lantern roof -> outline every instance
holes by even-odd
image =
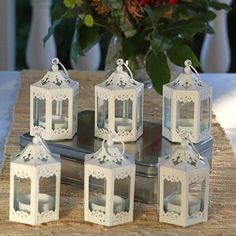
[[[133,79],[133,76],[131,71],[129,67],[128,66],[128,61],[124,62],[124,60],[122,59],[118,59],[116,63],[117,63],[117,66],[115,71],[104,81],[96,86],[111,90],[115,90],[134,89],[141,89],[144,87],[143,83],[141,83]],[[128,71],[129,72],[128,74],[125,70],[124,72],[124,66]]]
[[[184,64],[185,64],[185,67],[183,73],[182,73],[173,81],[165,85],[168,87],[175,90],[194,91],[202,90],[203,89],[210,88],[210,86],[205,83],[202,82],[198,73],[194,67],[193,68],[191,60],[186,60]]]
[[[50,151],[47,145],[41,136],[37,133],[36,133],[32,143],[30,143],[19,153],[14,156],[13,155],[12,162],[15,163],[27,165],[34,166],[44,165],[47,164],[60,162],[59,160],[60,156],[58,154],[52,153]]]
[[[125,153],[125,146],[123,142],[121,141],[123,150],[121,151],[114,143],[115,136],[108,135],[110,136],[106,139],[104,139],[102,143],[102,147],[96,152],[92,154],[87,154],[85,157],[85,162],[90,164],[99,166],[111,169],[123,167],[131,165],[134,165],[134,159],[130,157],[128,157]]]
[[[54,58],[52,61],[52,68],[44,75],[42,79],[33,84],[32,86],[34,86],[46,89],[64,89],[68,88],[77,89],[79,85],[79,83],[70,79],[68,74],[65,68],[60,62],[58,58]],[[63,68],[63,72],[62,70],[59,70],[59,65]]]
[[[180,136],[182,141],[180,146],[179,146],[168,156],[167,156],[163,162],[163,166],[171,168],[182,171],[187,172],[199,169],[208,168],[209,170],[209,163],[201,156],[200,155],[197,150],[191,142],[188,137],[188,134],[184,132],[180,134],[180,131],[178,131],[179,135]]]

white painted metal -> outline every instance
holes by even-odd
[[[204,72],[211,73],[223,73],[228,71],[230,66],[231,60],[231,55],[228,35],[227,18],[227,12],[223,10],[221,10],[216,12],[217,16],[214,20],[210,23],[214,30],[215,30],[215,34],[206,34],[202,47],[201,52],[200,59],[201,63],[201,67]],[[224,0],[220,1],[226,3],[230,5],[232,1],[233,0]]]
[[[206,222],[208,218],[208,209],[209,187],[209,165],[197,152],[193,147],[186,134],[184,135],[180,134],[182,138],[181,146],[175,149],[172,154],[161,161],[159,170],[160,180],[160,192],[159,215],[160,222],[163,222],[183,226],[184,227],[202,222]],[[192,193],[191,185],[193,185],[202,187],[198,189],[196,187]],[[172,188],[176,184],[177,189]]]
[[[107,226],[112,226],[133,221],[134,201],[135,172],[136,167],[135,166],[134,159],[125,155],[125,147],[123,142],[121,140],[123,147],[123,151],[120,151],[119,148],[114,145],[114,137],[110,137],[106,140],[103,140],[102,146],[95,154],[89,154],[85,156],[84,186],[84,220],[87,221]],[[107,182],[104,185],[105,194],[102,195],[94,190],[93,197],[90,198],[91,185],[90,178],[91,177],[98,179],[96,180],[103,179]],[[124,180],[130,177],[130,181],[127,188],[123,188],[123,195],[117,195],[115,188],[115,180]],[[105,204],[95,204],[101,198]],[[128,196],[127,199],[122,196]],[[118,209],[115,213],[115,208]]]
[[[32,225],[36,225],[50,221],[57,220],[59,219],[60,184],[61,178],[61,168],[60,155],[51,153],[44,141],[39,134],[39,130],[33,139],[33,143],[28,144],[21,152],[13,156],[10,165],[10,202],[9,217],[10,221],[13,221]],[[39,192],[40,178],[46,179],[51,177],[55,176],[56,185],[55,196]],[[22,194],[17,198],[19,191],[16,187],[15,176],[21,179],[30,178],[31,191],[27,194]],[[31,201],[27,203],[24,200],[28,197]],[[40,209],[40,200],[44,208]]]
[[[135,141],[142,135],[143,131],[143,109],[144,85],[141,83],[134,80],[131,72],[126,61],[126,63],[121,59],[117,59],[117,67],[115,71],[110,75],[108,79],[99,84],[95,85],[95,136],[101,138],[107,138],[109,132],[115,133],[119,139],[125,142],[131,141]],[[116,111],[118,110],[117,102],[123,103],[123,115],[116,115]],[[107,118],[105,113],[101,119],[101,124],[99,124],[98,119],[100,119],[101,114],[99,114],[100,109],[107,109],[108,116]],[[126,67],[130,75],[122,69]],[[137,118],[142,119],[139,122],[139,126],[136,124],[138,123]],[[99,100],[102,100],[102,104],[99,104]],[[140,110],[135,108],[140,107]],[[107,103],[107,108],[105,106]]]
[[[177,128],[181,132],[187,132],[192,143],[198,143],[211,137],[211,120],[212,98],[212,88],[206,84],[201,81],[199,76],[197,72],[191,65],[191,61],[187,60],[186,59],[185,64],[184,73],[181,73],[174,81],[164,85],[163,88],[163,112],[162,116],[163,120],[162,125],[162,135],[168,139],[173,142],[182,142],[177,132]],[[208,110],[208,124],[201,129],[201,114],[203,107],[201,107],[201,104],[209,99]],[[190,109],[193,109],[193,118],[190,120],[178,118],[178,115],[183,115],[183,111],[177,105],[178,103],[184,105],[189,104],[188,110],[183,110],[186,114],[191,112]],[[165,99],[169,99],[170,103],[171,103],[168,117],[165,117],[166,115],[167,104],[165,103]],[[197,74],[192,74],[191,67],[192,68]],[[167,121],[170,125],[165,125]],[[182,123],[182,126],[177,124]],[[192,102],[193,106],[190,106]]]
[[[51,58],[56,57],[56,46],[55,41],[53,36],[51,36],[44,46],[43,39],[46,35],[48,31],[48,29],[51,25],[50,8],[51,4],[51,0],[31,0],[32,8],[33,9],[32,14],[32,20],[29,37],[28,39],[26,53],[26,58],[27,64],[29,68],[36,69],[45,69],[50,67],[51,63]]]
[[[77,102],[79,90],[79,83],[74,81],[70,79],[68,73],[64,67],[57,58],[53,58],[52,63],[53,63],[52,70],[47,72],[45,76],[39,81],[35,83],[30,86],[30,134],[34,135],[35,126],[36,127],[40,126],[43,130],[42,133],[42,137],[47,140],[55,140],[72,139],[77,131]],[[44,101],[45,107],[39,105]],[[59,69],[59,65],[63,68],[64,72]],[[43,114],[39,113],[42,108],[43,110]]]
[[[0,70],[14,70],[15,68],[15,17],[15,0],[0,0]]]

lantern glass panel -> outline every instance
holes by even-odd
[[[104,128],[108,129],[108,100],[106,99],[100,98],[102,97],[97,97],[97,124],[98,128]]]
[[[131,131],[132,129],[132,101],[129,99],[123,101],[121,100],[115,100],[115,130],[116,132],[123,131]]]
[[[164,182],[164,192],[163,190],[164,197],[163,195],[164,203],[163,207],[164,212],[172,212],[176,213],[180,215],[181,213],[181,183],[180,181],[176,182],[173,182],[165,179]]]
[[[39,182],[39,187],[38,206],[38,212],[41,213],[47,211],[55,211],[56,199],[56,177],[54,174],[53,176],[47,177],[40,177]]]
[[[196,183],[192,182],[189,186],[189,190],[188,205],[188,212],[189,216],[193,215],[195,213],[200,211],[203,212],[204,210],[204,205],[205,187],[205,180],[200,183]]]
[[[171,130],[171,99],[166,97],[164,97],[164,127],[168,129],[169,130]]]
[[[36,97],[34,97],[33,102],[33,112],[34,126],[41,126],[45,128],[45,123],[46,107],[46,99],[40,99]]]
[[[137,121],[137,130],[139,130],[140,126],[141,128],[143,122],[142,121],[143,117],[142,116],[142,95],[140,95],[137,100],[137,107],[136,111]]]
[[[202,101],[201,100],[201,105],[200,122],[200,132],[204,131],[205,130],[209,129],[210,125],[210,98],[207,99]]]
[[[128,177],[127,177],[123,179],[115,179],[114,186],[114,195],[113,210],[114,214],[116,214],[123,211],[127,211],[128,213],[130,206],[130,193],[131,179],[129,175]]]
[[[31,197],[31,182],[30,178],[22,178],[15,176],[14,177],[14,200],[13,198],[14,203],[13,203],[15,211],[24,211],[30,213]]]
[[[54,130],[58,128],[62,128],[67,129],[68,127],[68,107],[69,103],[68,98],[64,100],[53,100],[52,105],[52,129]]]
[[[89,210],[92,211],[99,211],[105,214],[106,214],[106,179],[104,178],[97,178],[90,175],[89,178]]]
[[[194,123],[194,105],[193,101],[188,102],[182,101],[178,101],[177,104],[176,121],[176,128],[179,130],[188,132],[193,133]]]

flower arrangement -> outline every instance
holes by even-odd
[[[199,66],[199,61],[191,48],[191,44],[196,33],[203,32],[212,34],[214,31],[208,22],[213,20],[216,16],[215,10],[219,10],[223,9],[228,10],[229,6],[216,0],[86,0],[64,0],[67,11],[58,19],[53,24],[44,40],[46,42],[49,37],[53,34],[54,30],[62,21],[68,17],[77,17],[76,26],[78,34],[76,36],[77,41],[72,45],[73,51],[73,59],[76,60],[78,56],[83,55],[96,43],[97,43],[103,34],[109,31],[119,39],[121,46],[120,56],[130,62],[134,61],[137,56],[142,55],[144,65],[148,74],[152,81],[153,85],[157,92],[161,93],[163,84],[169,82],[171,76],[167,58],[173,63],[178,66],[183,66],[186,59],[190,59],[195,67]]]

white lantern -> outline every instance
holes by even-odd
[[[181,145],[171,155],[165,158],[160,165],[159,173],[160,185],[159,220],[163,222],[183,226],[187,226],[202,222],[206,222],[208,218],[208,206],[209,184],[209,165],[197,152],[193,145],[190,144],[186,134],[183,138]]]
[[[60,155],[51,153],[50,152],[40,135],[37,134],[33,139],[33,143],[28,144],[26,148],[12,158],[10,166],[10,202],[9,217],[10,221],[18,222],[33,225],[37,225],[42,223],[59,219],[59,208],[60,188],[61,170]]]
[[[128,62],[124,63],[123,59],[117,59],[117,66],[116,70],[112,73],[108,79],[97,85],[95,85],[95,136],[103,139],[107,138],[109,131],[116,134],[119,139],[125,142],[131,141],[135,141],[142,135],[143,131],[143,107],[144,85],[141,83],[134,80],[131,72],[128,66]],[[128,70],[129,74],[123,70],[123,66]]]
[[[135,180],[135,165],[134,160],[124,154],[125,150],[124,142],[122,142],[123,149],[122,153],[113,143],[113,138],[109,138],[108,140],[103,140],[102,146],[96,153],[87,155],[85,157],[84,184],[84,220],[95,223],[107,226],[112,226],[133,221],[134,190]]]
[[[177,77],[175,81],[169,83],[163,86],[163,114],[162,131],[162,135],[168,139],[173,142],[181,142],[180,138],[175,129],[177,129],[181,132],[188,133],[189,138],[193,143],[197,143],[205,140],[211,137],[211,119],[212,97],[212,88],[206,84],[201,81],[197,72],[194,67],[192,67],[190,60],[186,60],[185,63],[184,73],[182,73]],[[195,72],[197,74],[192,74],[191,67]]]
[[[30,133],[33,137],[35,127],[39,127],[43,128],[42,137],[47,140],[55,140],[72,139],[74,135],[77,131],[77,105],[79,84],[69,78],[67,71],[57,58],[52,59],[52,70],[47,72],[45,76],[39,81],[35,83],[30,86]],[[63,68],[65,73],[59,69],[59,65]]]

